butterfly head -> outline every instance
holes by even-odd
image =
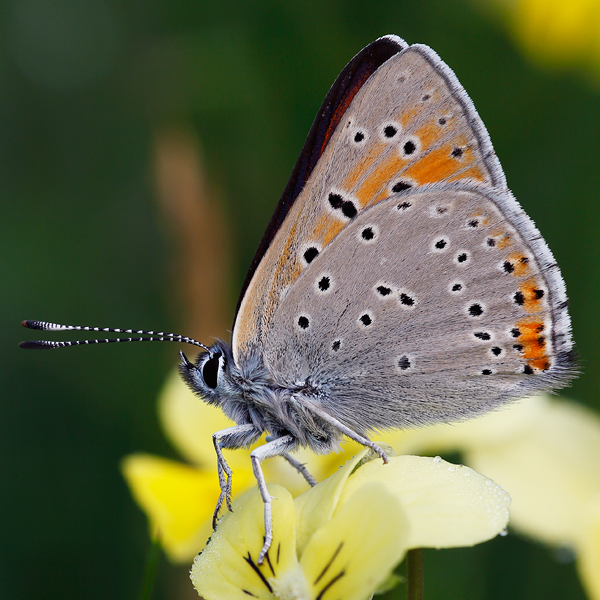
[[[181,362],[179,366],[180,374],[192,391],[210,404],[221,404],[222,398],[231,394],[235,387],[231,374],[231,367],[233,360],[228,344],[218,341],[205,352],[199,354],[194,362],[190,361],[184,353],[180,351]]]

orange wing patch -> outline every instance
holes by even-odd
[[[366,174],[381,157],[383,152],[390,147],[389,144],[384,144],[380,142],[376,142],[368,151],[366,155],[350,173],[342,183],[342,187],[345,189],[352,189],[364,178]],[[364,206],[363,202],[360,203]]]
[[[544,301],[545,291],[537,285],[535,278],[531,277],[519,285],[519,290],[515,295],[515,300],[526,312],[539,314],[527,317],[516,323],[519,334],[515,348],[520,351],[530,369],[543,371],[549,369],[551,364],[546,336],[542,335],[546,328],[540,314],[544,308]],[[518,253],[513,253],[513,264],[517,265],[515,272],[520,268],[525,271],[529,270],[527,257]]]
[[[399,118],[399,122],[401,123],[403,130],[406,130],[419,116],[423,114],[423,107],[417,105],[412,109],[405,107]]]
[[[479,166],[474,166],[454,176],[449,178],[448,181],[457,181],[466,179],[470,180],[474,180],[480,183],[484,183],[487,179],[486,176]]]
[[[437,182],[445,180],[458,172],[463,170],[466,166],[471,166],[475,161],[472,153],[469,148],[462,152],[462,160],[459,160],[451,155],[457,146],[453,144],[444,144],[443,146],[430,152],[415,162],[406,169],[405,174],[417,181],[419,185]]]
[[[293,247],[295,240],[297,226],[295,222],[290,229],[290,233],[280,257],[276,265],[271,290],[275,287],[280,287],[284,289],[295,281],[301,273],[302,268],[298,257],[294,255]],[[275,310],[280,298],[271,292],[267,297],[268,301],[264,308],[265,311],[270,317]]]
[[[546,338],[542,333],[546,327],[543,322],[535,318],[527,318],[516,323],[520,334],[518,338],[518,343],[514,345],[521,353],[526,360],[528,365],[533,369],[545,371],[550,368],[551,364],[548,354]]]
[[[505,231],[503,227],[496,227],[491,230],[491,234],[495,239],[495,247],[501,250],[506,248],[512,244],[511,236]]]
[[[364,180],[356,192],[356,195],[362,206],[372,203],[381,191],[383,195],[378,197],[388,197],[391,192],[388,192],[387,188],[390,183],[393,183],[398,174],[408,161],[394,152],[376,171]]]
[[[519,286],[519,292],[517,292],[516,301],[527,312],[532,313],[540,311],[542,307],[543,298],[546,292],[538,286],[534,278],[530,278]]]
[[[513,276],[518,277],[524,277],[528,275],[530,271],[529,258],[520,252],[513,252],[506,259],[512,268],[511,272]]]
[[[312,240],[321,242],[323,247],[330,243],[345,226],[343,222],[332,218],[328,215],[324,215],[317,221]]]
[[[416,130],[414,134],[419,139],[422,150],[427,150],[439,143],[441,137],[448,137],[443,135],[443,131],[440,131],[440,126],[432,121],[429,121],[423,125],[420,129]]]
[[[490,226],[490,219],[489,215],[480,211],[475,212],[470,214],[467,221],[471,226],[476,227],[480,224],[485,227]]]

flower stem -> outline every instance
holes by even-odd
[[[421,548],[408,550],[407,557],[407,600],[423,600],[423,553]]]
[[[152,596],[153,591],[156,578],[157,568],[161,553],[161,546],[157,536],[153,539],[147,555],[142,583],[138,597],[138,600],[150,600]]]

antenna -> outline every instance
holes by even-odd
[[[116,333],[140,335],[152,337],[132,337],[95,339],[87,340],[57,341],[40,340],[30,341],[24,341],[19,344],[20,347],[26,349],[52,349],[72,346],[107,343],[154,341],[162,341],[186,343],[200,347],[209,352],[209,348],[197,341],[189,337],[178,334],[141,330],[65,325],[35,320],[24,320],[21,325],[29,329],[48,331],[84,331]]]

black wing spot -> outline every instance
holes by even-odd
[[[513,328],[512,330],[511,328],[511,333],[512,337],[516,338],[520,336],[521,335],[521,331],[517,328]]]
[[[465,263],[468,259],[468,254],[464,252],[457,255],[456,259],[458,263]]]
[[[453,292],[460,292],[463,288],[462,284],[460,283],[456,283],[452,285],[451,290]]]
[[[397,134],[398,130],[397,128],[391,125],[389,125],[384,128],[383,132],[385,137],[387,138],[391,138],[395,136]]]
[[[451,153],[452,157],[457,158],[461,158],[463,154],[463,149],[459,147],[455,147],[452,151]]]
[[[410,360],[408,356],[404,355],[398,359],[398,367],[402,370],[406,370],[410,368],[411,364]]]
[[[397,183],[391,188],[394,193],[398,193],[406,190],[411,188],[412,184],[402,181],[401,181]]]
[[[409,202],[405,201],[397,205],[397,209],[400,211],[402,210],[406,210],[412,206],[413,205]]]
[[[337,352],[338,352],[341,346],[341,340],[335,340],[332,345],[332,351]]]
[[[422,97],[422,101],[428,101],[431,97],[431,95],[429,94],[424,94]]]
[[[414,142],[410,140],[406,142],[405,143],[403,147],[403,151],[405,155],[409,155],[413,154],[416,150],[416,146]]]
[[[319,252],[316,247],[310,247],[304,252],[303,257],[307,264],[309,264],[318,256]]]
[[[375,236],[375,234],[372,228],[373,227],[366,227],[368,228],[363,229],[361,233],[362,238],[367,241],[368,241],[372,240]]]
[[[514,344],[513,347],[517,352],[522,352],[524,347],[522,344]]]
[[[365,328],[371,325],[373,321],[371,316],[368,313],[364,313],[359,319],[359,320]]]
[[[509,261],[505,261],[503,264],[503,269],[505,273],[509,274],[514,272],[515,268],[513,264]]]
[[[544,290],[539,289],[535,289],[534,292],[535,299],[541,299],[544,295]]]
[[[354,137],[354,142],[359,143],[365,140],[365,135],[361,132],[357,132]]]
[[[443,250],[447,246],[448,242],[444,239],[440,239],[434,243],[434,247],[439,250]]]
[[[496,245],[496,241],[494,238],[490,237],[486,240],[486,245],[489,247],[495,247]]]
[[[333,192],[329,194],[328,199],[330,206],[335,210],[341,210],[342,214],[346,217],[350,219],[354,218],[358,212],[356,207],[352,201],[346,200],[339,194]]]
[[[481,332],[474,332],[473,335],[477,338],[484,341],[489,341],[491,338],[491,334],[487,332],[479,331]]]
[[[488,369],[484,369],[481,371],[482,375],[491,375],[493,374],[492,370]]]
[[[353,202],[349,201],[344,201],[342,205],[342,212],[347,218],[351,219],[355,217],[358,211],[357,210]]]
[[[309,319],[305,316],[301,315],[298,319],[298,326],[302,329],[306,330],[309,326]]]
[[[405,293],[401,293],[400,296],[400,303],[406,306],[412,306],[415,304],[415,300],[409,295]]]
[[[482,306],[478,303],[474,303],[468,307],[468,312],[470,316],[475,317],[480,317],[483,313],[484,311]]]
[[[447,122],[446,118],[442,118],[444,117],[438,119],[439,126],[440,125],[445,125]]]
[[[336,210],[340,209],[341,208],[344,201],[344,200],[340,194],[330,193],[328,197],[329,202],[332,208]]]
[[[376,288],[376,289],[378,293],[382,296],[388,296],[392,292],[391,288],[381,285]]]
[[[472,219],[468,222],[468,226],[472,228],[478,228],[480,223],[481,222],[477,219]]]
[[[519,291],[514,294],[513,299],[513,300],[517,305],[521,306],[525,303],[525,298],[522,292],[520,291]]]
[[[502,355],[502,348],[496,346],[491,348],[491,351],[494,356],[500,356],[501,353]]]
[[[330,288],[331,284],[330,279],[328,276],[324,276],[319,280],[318,285],[318,287],[320,291],[326,291]]]
[[[531,366],[529,365],[525,365],[523,371],[523,373],[530,375],[534,373],[534,372]]]

